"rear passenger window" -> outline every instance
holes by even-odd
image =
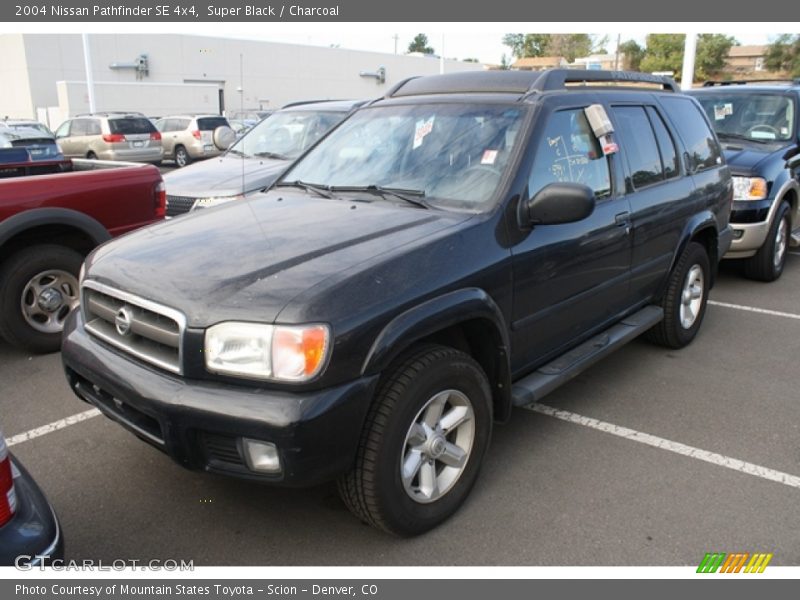
[[[638,189],[663,181],[664,177],[660,154],[654,133],[644,107],[640,106],[617,106],[612,109],[616,117],[621,144],[624,150],[630,170],[633,186]]]
[[[679,175],[679,170],[678,155],[672,138],[664,123],[662,118],[653,107],[648,106],[646,109],[652,125],[655,132],[664,169],[665,177],[668,179]]]
[[[533,167],[528,183],[529,194],[532,197],[549,183],[568,182],[584,184],[592,189],[598,199],[610,196],[611,188],[608,161],[595,137],[582,109],[575,109],[556,112],[552,114],[537,149]]]
[[[101,125],[99,121],[95,120],[87,120],[86,125],[86,135],[101,135]]]
[[[669,117],[674,124],[687,149],[689,166],[692,172],[700,171],[714,167],[722,163],[721,150],[700,108],[690,98],[672,97],[662,97],[661,102]]]

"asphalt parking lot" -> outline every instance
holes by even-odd
[[[772,552],[772,565],[800,565],[800,398],[794,365],[800,346],[800,253],[791,254],[783,278],[769,285],[746,281],[731,266],[723,269],[698,339],[684,351],[669,351],[636,340],[548,397],[538,410],[516,409],[510,424],[497,427],[478,485],[458,515],[434,531],[416,539],[395,539],[359,523],[342,505],[332,484],[308,490],[276,489],[186,470],[102,416],[60,421],[91,409],[68,390],[57,354],[31,357],[0,342],[0,421],[13,450],[45,490],[62,520],[69,559],[189,559],[204,565],[697,565],[706,552]],[[57,421],[61,427],[35,431],[32,438],[23,434]]]

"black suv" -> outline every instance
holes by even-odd
[[[691,91],[703,107],[714,127],[733,175],[734,187],[734,203],[730,221],[735,235],[730,250],[723,258],[744,259],[744,272],[750,278],[770,282],[781,276],[789,245],[797,246],[800,239],[792,236],[792,231],[800,225],[800,183],[800,127],[797,122],[800,96],[800,79],[787,84],[744,81],[706,82],[703,88]]]
[[[367,523],[405,536],[427,531],[455,512],[475,483],[495,422],[509,419],[513,406],[533,403],[611,351],[645,331],[659,344],[675,348],[688,344],[698,332],[719,259],[730,246],[731,178],[714,134],[697,101],[678,92],[670,79],[625,73],[560,70],[540,73],[501,71],[412,78],[356,112],[298,160],[266,194],[137,232],[101,247],[88,258],[82,280],[82,308],[69,316],[62,355],[74,393],[187,467],[286,485],[306,485],[336,478],[346,506]]]

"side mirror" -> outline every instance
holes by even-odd
[[[571,183],[553,183],[546,186],[524,204],[523,209],[523,217],[529,225],[549,225],[575,222],[585,219],[593,213],[596,201],[594,191],[586,185]]]
[[[212,138],[215,146],[221,150],[227,150],[236,140],[236,134],[230,127],[222,125],[216,128],[213,132]]]

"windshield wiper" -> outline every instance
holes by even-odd
[[[306,191],[312,191],[325,198],[330,199],[334,197],[329,192],[333,190],[328,186],[304,182],[299,180],[293,181],[284,181],[277,183],[275,187],[298,187]]]
[[[383,196],[390,195],[418,207],[427,209],[431,208],[429,204],[422,199],[425,195],[425,191],[421,190],[397,188],[385,187],[377,185],[369,185],[367,186],[332,186],[328,189],[335,192],[360,192],[377,193]]]
[[[285,160],[290,160],[290,157],[286,156],[286,155],[274,152],[265,151],[263,152],[258,152],[253,155],[256,157],[262,157],[274,159]]]
[[[245,158],[250,158],[248,157],[250,156],[245,153],[235,149],[230,149],[226,152],[229,154],[233,154]]]

